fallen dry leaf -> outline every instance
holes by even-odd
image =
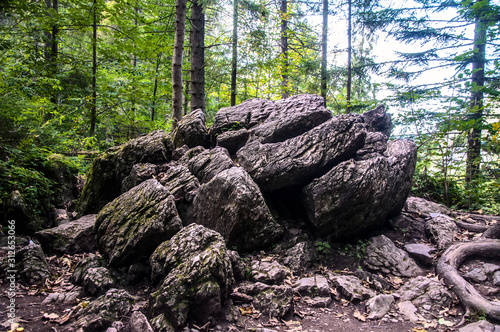
[[[55,320],[59,318],[61,317],[59,315],[54,313],[48,314],[49,313],[44,313],[43,318],[47,320]]]
[[[251,315],[255,312],[253,312],[253,308],[251,307],[245,308],[247,307],[239,307],[239,308],[241,315]]]
[[[366,322],[366,317],[361,313],[359,312],[361,311],[356,310],[353,315],[355,318],[363,322]]]

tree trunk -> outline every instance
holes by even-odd
[[[352,15],[352,4],[351,0],[348,0],[348,29],[347,33],[348,37],[348,58],[347,77],[347,81],[346,104],[346,113],[351,113],[351,96],[352,74],[352,68],[351,70],[352,64],[352,21],[351,23]]]
[[[97,112],[97,52],[97,0],[93,0],[93,20],[92,27],[93,31],[92,44],[92,101],[91,108],[90,129],[89,133],[91,137],[95,135]]]
[[[281,74],[282,78],[282,98],[287,98],[289,95],[289,82],[288,69],[289,65],[288,60],[288,21],[287,0],[281,0],[281,6],[280,10],[281,18],[281,62],[282,70]]]
[[[156,63],[155,76],[153,93],[153,97],[151,111],[151,121],[154,121],[155,117],[155,113],[157,96],[158,81],[159,71],[160,62],[162,54],[161,52],[157,54],[157,59]]]
[[[233,106],[236,104],[236,93],[237,71],[237,54],[238,32],[238,0],[233,0],[234,4],[233,13],[233,26],[232,49],[232,59],[231,82],[231,98],[230,105]]]
[[[483,19],[482,11],[475,16],[474,43],[472,62],[471,86],[472,91],[471,96],[470,111],[468,118],[473,124],[473,128],[468,132],[467,143],[466,183],[469,183],[479,175],[481,155],[481,132],[483,113],[483,90],[485,81],[486,41],[487,22]]]
[[[206,108],[205,101],[205,45],[204,41],[205,37],[205,16],[202,5],[197,0],[193,0],[191,23],[192,23],[191,42],[192,51],[191,54],[191,110],[201,109],[204,113]]]
[[[321,71],[321,95],[324,99],[325,107],[327,102],[327,50],[328,28],[328,16],[329,18],[328,9],[328,0],[323,0],[323,18],[322,41],[322,48]]]
[[[182,71],[183,57],[185,33],[186,7],[186,0],[176,0],[176,18],[175,29],[174,46],[172,66],[172,112],[174,121],[173,128],[177,127],[177,123],[182,119],[183,112],[182,111],[183,106],[182,102],[183,96],[183,84]]]
[[[51,78],[55,78],[58,72],[57,66],[58,54],[58,37],[59,29],[56,21],[58,12],[58,0],[46,0],[45,2],[48,10],[52,9],[55,13],[56,17],[54,17],[50,14],[52,21],[52,26],[50,32],[46,32],[45,53],[45,59],[48,73]],[[56,107],[57,101],[57,93],[51,93],[50,99],[51,103]]]

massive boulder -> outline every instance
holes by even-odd
[[[354,156],[357,150],[363,146],[366,135],[362,118],[358,115],[340,115],[298,136],[276,143],[262,143],[256,140],[249,143],[239,150],[237,154],[239,163],[251,176],[258,185],[265,191],[273,191],[287,187],[305,184],[315,177],[327,171],[336,164],[342,161],[347,160]]]
[[[170,324],[179,330],[190,321],[194,321],[201,325],[220,314],[223,303],[227,296],[234,281],[230,258],[222,237],[216,232],[196,224],[191,224],[183,229],[168,241],[161,244],[151,256],[150,261],[152,269],[152,279],[154,283],[161,281],[159,288],[151,294],[149,302],[149,310],[155,322],[162,328]]]
[[[339,238],[356,234],[371,228],[378,227],[384,224],[387,218],[400,212],[411,188],[411,178],[414,171],[416,159],[416,146],[411,141],[390,141],[385,156],[381,155],[377,157],[358,161],[353,159],[340,163],[323,176],[313,181],[303,189],[304,200],[309,219],[319,232],[323,234],[327,233]]]
[[[129,175],[134,165],[140,163],[151,163],[164,162],[170,160],[172,152],[174,148],[171,140],[167,134],[163,131],[156,131],[149,134],[130,141],[118,147],[111,148],[95,159],[87,175],[87,179],[81,195],[78,201],[77,211],[81,215],[98,213],[100,209],[109,202],[120,195],[123,180]]]
[[[151,179],[142,183],[123,194],[105,206],[98,215],[95,225],[95,230],[99,248],[112,266],[124,266],[132,264],[142,258],[148,258],[159,244],[169,239],[182,228],[182,224],[175,206],[174,198],[166,188],[155,179]]]
[[[239,105],[221,109],[216,115],[210,133],[218,145],[227,148],[232,155],[249,140],[257,140],[264,143],[279,142],[302,134],[328,120],[332,117],[332,113],[324,108],[324,99],[315,95],[299,95],[274,102],[269,100],[257,99],[248,100]]]
[[[205,116],[204,112],[200,108],[184,116],[172,133],[173,142],[176,147],[180,147],[186,145],[191,148],[198,146],[208,147],[209,143],[208,131],[205,122]]]
[[[242,168],[234,167],[220,173],[207,183],[201,186],[199,192],[194,201],[192,214],[194,222],[205,226],[222,234],[229,247],[245,251],[262,249],[274,243],[283,233],[283,228],[274,219],[258,187],[247,173]]]

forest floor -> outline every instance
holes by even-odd
[[[254,331],[258,332],[283,331],[304,331],[313,332],[326,331],[351,332],[364,331],[368,332],[383,331],[414,332],[437,331],[441,332],[458,331],[457,324],[462,321],[465,310],[457,299],[450,307],[437,312],[432,312],[432,318],[412,322],[394,308],[380,320],[368,320],[364,302],[354,303],[335,295],[332,302],[320,308],[312,306],[296,293],[292,311],[282,319],[266,317],[256,312],[242,314],[235,322],[224,318],[237,311],[235,305],[225,308],[222,317],[215,327],[216,331]],[[43,286],[17,285],[15,298],[16,312],[16,320],[25,332],[64,331],[75,331],[71,324],[74,320],[77,309],[85,306],[95,298],[88,297],[79,298],[77,303],[44,303],[44,299],[51,293],[65,293],[82,290],[79,286],[75,286],[69,281],[75,266],[86,254],[53,256],[47,258],[53,276]],[[329,272],[351,275],[362,265],[363,241],[358,240],[357,242],[334,245],[328,253],[323,253],[314,266],[304,275],[325,274]],[[11,327],[7,318],[9,299],[8,295],[9,287],[7,280],[1,280],[0,285],[0,331],[8,331]],[[124,287],[136,298],[134,309],[146,313],[149,289],[149,284],[145,283]],[[388,228],[377,233],[386,235],[400,247],[412,236],[411,231],[403,232]],[[390,276],[379,275],[392,285],[393,293],[409,279]],[[483,264],[485,260],[476,259],[465,262],[460,269],[463,273]],[[478,235],[462,230],[458,240],[469,241]],[[485,287],[490,290],[489,300],[498,300],[499,290],[491,292],[492,287]],[[191,331],[210,331],[215,328],[191,326]],[[425,268],[428,277],[436,277],[434,266]],[[468,323],[484,318],[477,314],[466,319]],[[262,252],[249,257],[254,259],[268,255]],[[500,259],[487,261],[500,266]],[[129,332],[126,323],[120,332]],[[0,257],[6,253],[0,249]],[[294,281],[299,278],[291,276]]]

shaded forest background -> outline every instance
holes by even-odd
[[[0,0],[0,204],[6,219],[6,204],[16,192],[38,213],[45,213],[57,185],[53,170],[61,166],[80,179],[96,154],[112,146],[157,129],[170,130],[184,114],[199,108],[204,109],[209,125],[218,110],[252,98],[278,99],[300,93],[314,93],[324,97],[327,108],[336,114],[348,112],[363,112],[381,103],[386,104],[396,126],[392,136],[413,138],[419,146],[413,193],[451,206],[500,214],[499,114],[500,58],[500,6],[489,0],[420,0],[401,4],[375,0],[350,0],[343,2],[284,0],[114,0]],[[412,47],[412,53],[396,49],[397,58],[375,56],[378,43],[384,37]],[[341,47],[327,37],[340,27],[348,47]]]

